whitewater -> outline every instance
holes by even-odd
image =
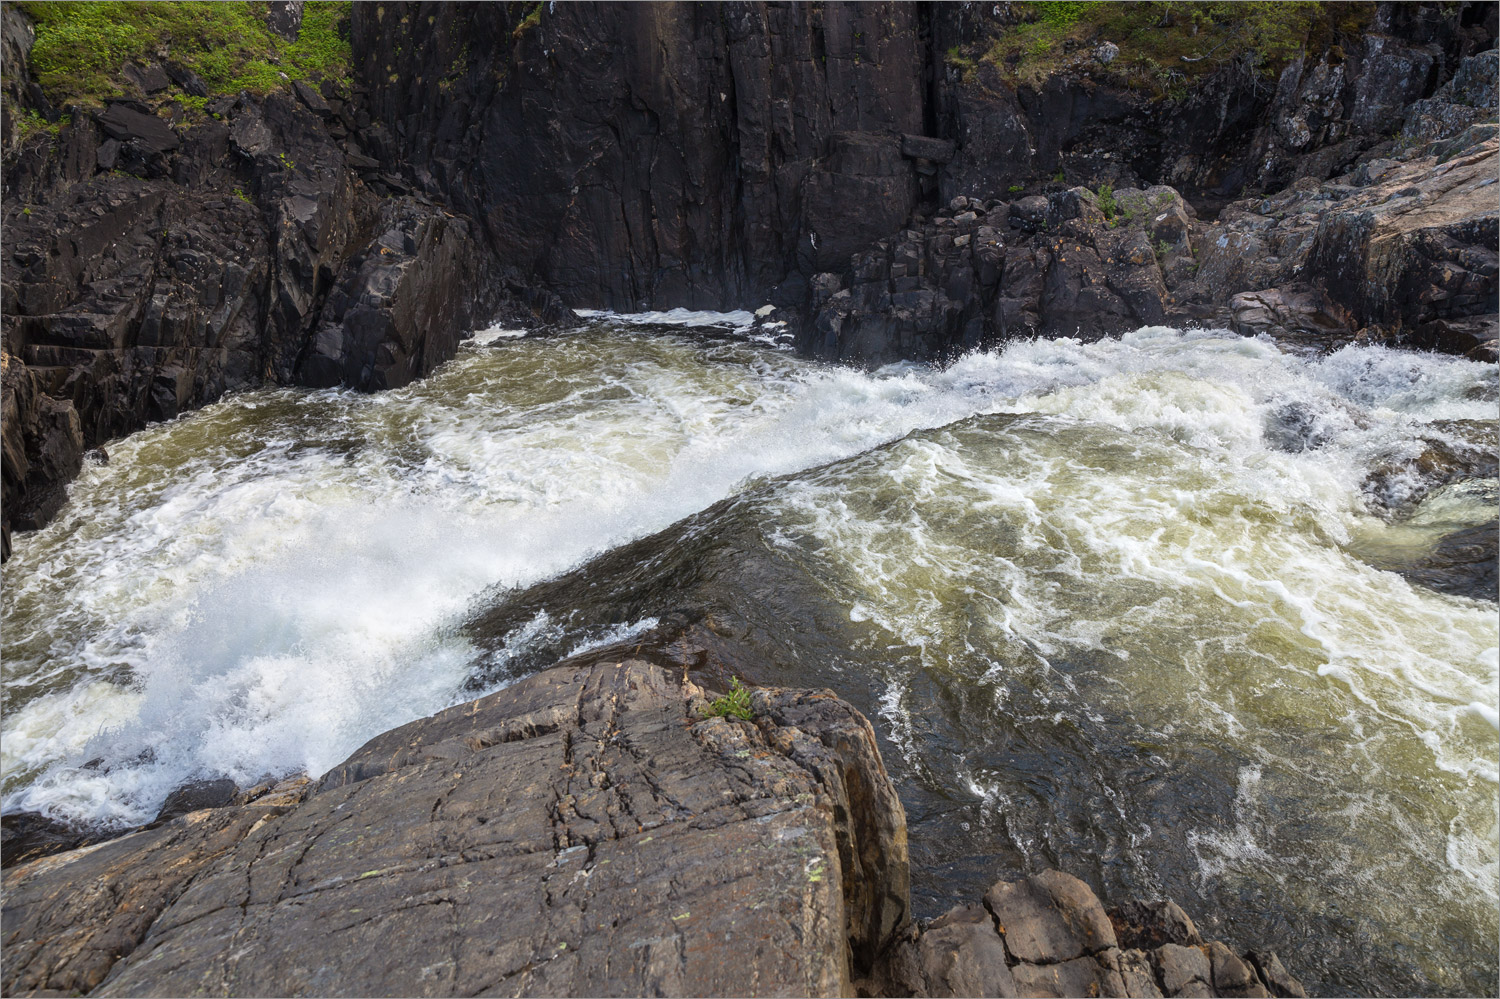
[[[116,828],[149,821],[170,791],[193,778],[322,774],[375,734],[476,695],[476,663],[493,658],[466,626],[494,603],[730,500],[724,516],[804,572],[820,612],[841,622],[819,669],[845,676],[881,732],[918,839],[926,821],[965,844],[929,858],[934,878],[964,881],[960,853],[1109,857],[1095,873],[1107,885],[1192,894],[1222,909],[1251,908],[1236,928],[1293,943],[1297,913],[1335,940],[1323,984],[1339,989],[1335,965],[1387,947],[1403,921],[1433,923],[1375,975],[1389,987],[1461,992],[1493,977],[1500,850],[1500,647],[1494,602],[1431,589],[1396,571],[1454,532],[1495,519],[1496,369],[1463,359],[1355,345],[1319,355],[1221,331],[1149,327],[1103,341],[1021,340],[935,368],[906,364],[866,372],[801,360],[750,312],[591,314],[577,331],[482,330],[428,380],[378,395],[276,388],[244,393],[113,443],[71,484],[68,504],[46,529],[17,537],[4,573],[3,807]],[[568,652],[647,633],[658,619],[597,620],[560,606],[509,638],[512,652],[544,633]],[[1019,733],[1077,772],[1041,794],[996,746]],[[1433,476],[1433,448],[1476,474]],[[477,690],[514,678],[487,672]]]

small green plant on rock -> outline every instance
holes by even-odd
[[[750,701],[750,692],[737,676],[731,679],[730,691],[725,695],[717,697],[709,704],[708,717],[724,717],[750,720],[753,716]]]
[[[1101,186],[1096,193],[1097,204],[1107,221],[1113,222],[1118,214],[1118,208],[1114,194],[1112,184],[1106,183]]]
[[[1014,184],[1009,186],[1008,193],[1013,194],[1018,194],[1024,191],[1024,186],[1020,184]]]

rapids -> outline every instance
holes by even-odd
[[[832,686],[873,718],[910,816],[918,915],[931,916],[1010,869],[1057,864],[1122,895],[1169,894],[1207,919],[1209,934],[1275,945],[1313,992],[1475,994],[1495,989],[1500,820],[1495,584],[1431,565],[1445,539],[1495,522],[1496,369],[1459,359],[1353,345],[1319,356],[1221,332],[1146,328],[1113,340],[1017,342],[934,369],[903,364],[868,373],[800,360],[751,325],[752,315],[676,312],[624,318],[596,312],[574,333],[485,330],[427,381],[379,395],[282,389],[246,393],[109,445],[110,462],[87,467],[52,525],[17,539],[4,572],[3,806],[116,827],[149,820],[170,790],[191,778],[325,771],[370,737],[587,647],[681,627],[755,682]]]

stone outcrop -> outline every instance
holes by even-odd
[[[927,211],[960,196],[982,200],[1039,193],[1060,170],[1069,186],[1137,188],[1172,185],[1207,216],[1248,192],[1273,192],[1299,179],[1320,182],[1350,169],[1360,157],[1390,155],[1411,106],[1482,91],[1461,81],[1460,61],[1495,44],[1494,12],[1483,5],[1377,4],[1359,30],[1322,39],[1271,82],[1253,63],[1232,63],[1181,92],[1154,95],[1131,87],[1086,48],[1064,57],[1041,83],[1017,85],[983,58],[971,73],[949,57],[960,48],[978,54],[1018,25],[1010,4],[831,4],[797,7],[746,2],[707,7],[685,4],[543,6],[397,3],[355,8],[352,25],[357,67],[372,121],[367,152],[415,188],[447,199],[479,222],[497,259],[537,275],[571,303],[631,310],[674,306],[736,308],[764,300],[795,311],[806,307],[816,273],[844,270],[850,256],[900,232],[914,209]]]
[[[704,693],[674,669],[619,659],[539,673],[507,689],[377,737],[324,777],[304,803],[271,794],[244,805],[196,811],[98,846],[30,862],[6,872],[3,925],[5,994],[57,989],[103,995],[258,994],[392,995],[851,994],[851,983],[908,930],[905,821],[867,721],[829,692],[757,690],[751,723],[711,715]]]
[[[209,97],[204,81],[165,55],[119,69],[121,94],[101,108],[52,108],[27,68],[33,28],[16,7],[4,11],[4,170],[5,528],[45,523],[85,449],[241,388],[265,384],[400,386],[447,359],[464,328],[501,316],[533,324],[571,321],[566,305],[634,308],[779,306],[816,357],[861,362],[935,358],[1010,335],[1102,333],[1159,321],[1238,322],[1242,328],[1364,330],[1465,353],[1493,339],[1493,273],[1483,255],[1495,229],[1455,167],[1423,171],[1413,151],[1449,166],[1494,134],[1495,11],[1489,6],[1378,3],[1366,32],[1321,40],[1269,85],[1251,65],[1229,65],[1179,94],[1144,94],[1111,75],[1108,46],[1071,53],[1040,84],[1012,85],[991,62],[964,74],[948,53],[986,45],[1017,26],[1010,5],[832,4],[796,7],[747,2],[701,5],[359,4],[352,11],[353,86],[298,82],[266,97],[218,96],[194,113],[169,92]],[[1089,192],[1106,185],[1170,207],[1165,218],[1121,226]],[[272,3],[267,23],[285,39],[299,32],[301,5]],[[20,128],[22,112],[52,123],[53,136]],[[1397,182],[1421,193],[1382,201]],[[1230,203],[1217,231],[1204,225]]]
[[[1307,995],[1274,954],[1250,951],[1240,955],[1221,941],[1204,941],[1189,916],[1171,901],[1151,903],[1129,902],[1108,912],[1085,883],[1057,870],[1045,870],[1020,880],[997,882],[985,895],[982,904],[957,905],[905,941],[888,956],[889,994],[934,997],[965,996],[1062,997],[1105,996],[1159,999],[1166,997],[1259,997]]]
[[[906,229],[851,256],[846,269],[814,276],[807,318],[777,315],[800,325],[799,347],[816,357],[870,364],[941,357],[1019,335],[1095,336],[1150,324],[1206,324],[1328,345],[1357,338],[1404,343],[1494,360],[1500,327],[1496,251],[1500,238],[1494,185],[1500,166],[1495,126],[1466,125],[1464,131],[1410,150],[1400,159],[1366,159],[1351,173],[1321,184],[1303,180],[1276,195],[1233,202],[1212,223],[1200,219],[1174,188],[1065,189],[1008,202],[959,196],[929,220],[916,215]],[[1495,52],[1469,61],[1493,67]]]
[[[753,690],[748,721],[715,713],[710,695],[672,666],[600,651],[374,738],[315,783],[303,777],[252,788],[219,807],[232,789],[209,782],[183,789],[152,825],[107,842],[24,862],[6,870],[0,936],[7,953],[0,980],[4,994],[177,995],[638,995],[1302,995],[1275,955],[1245,954],[1200,938],[1190,919],[1171,903],[1130,903],[1108,914],[1085,884],[1054,870],[993,886],[981,904],[961,905],[919,930],[910,923],[906,820],[866,719],[829,691]]]
[[[10,529],[41,527],[59,507],[87,449],[238,390],[266,384],[344,385],[367,390],[406,384],[452,356],[463,333],[502,315],[531,324],[571,320],[555,297],[496,267],[473,236],[472,223],[378,172],[359,144],[359,118],[330,86],[324,92],[301,81],[280,94],[215,98],[196,119],[139,73],[142,96],[112,99],[101,109],[75,108],[55,133],[19,138],[14,119],[23,108],[56,116],[26,72],[32,29],[23,14],[5,8],[6,107],[3,299],[4,377],[4,547],[8,554]]]

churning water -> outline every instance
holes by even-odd
[[[4,807],[124,825],[149,819],[170,789],[193,777],[323,772],[371,736],[582,647],[653,631],[670,614],[754,682],[834,686],[875,720],[910,816],[919,915],[932,915],[1009,870],[1059,864],[1117,896],[1173,895],[1219,935],[1280,948],[1292,970],[1322,992],[1493,992],[1497,966],[1497,680],[1500,676],[1495,603],[1413,582],[1443,583],[1442,539],[1495,521],[1496,370],[1463,360],[1356,346],[1316,358],[1226,334],[1149,328],[1112,340],[1019,342],[936,369],[902,365],[868,373],[813,364],[748,336],[749,316],[652,315],[649,330],[603,314],[568,335],[483,335],[426,382],[376,396],[277,389],[244,394],[111,445],[109,464],[88,466],[54,524],[18,539],[4,571]],[[693,324],[740,327],[740,335],[705,336]]]

